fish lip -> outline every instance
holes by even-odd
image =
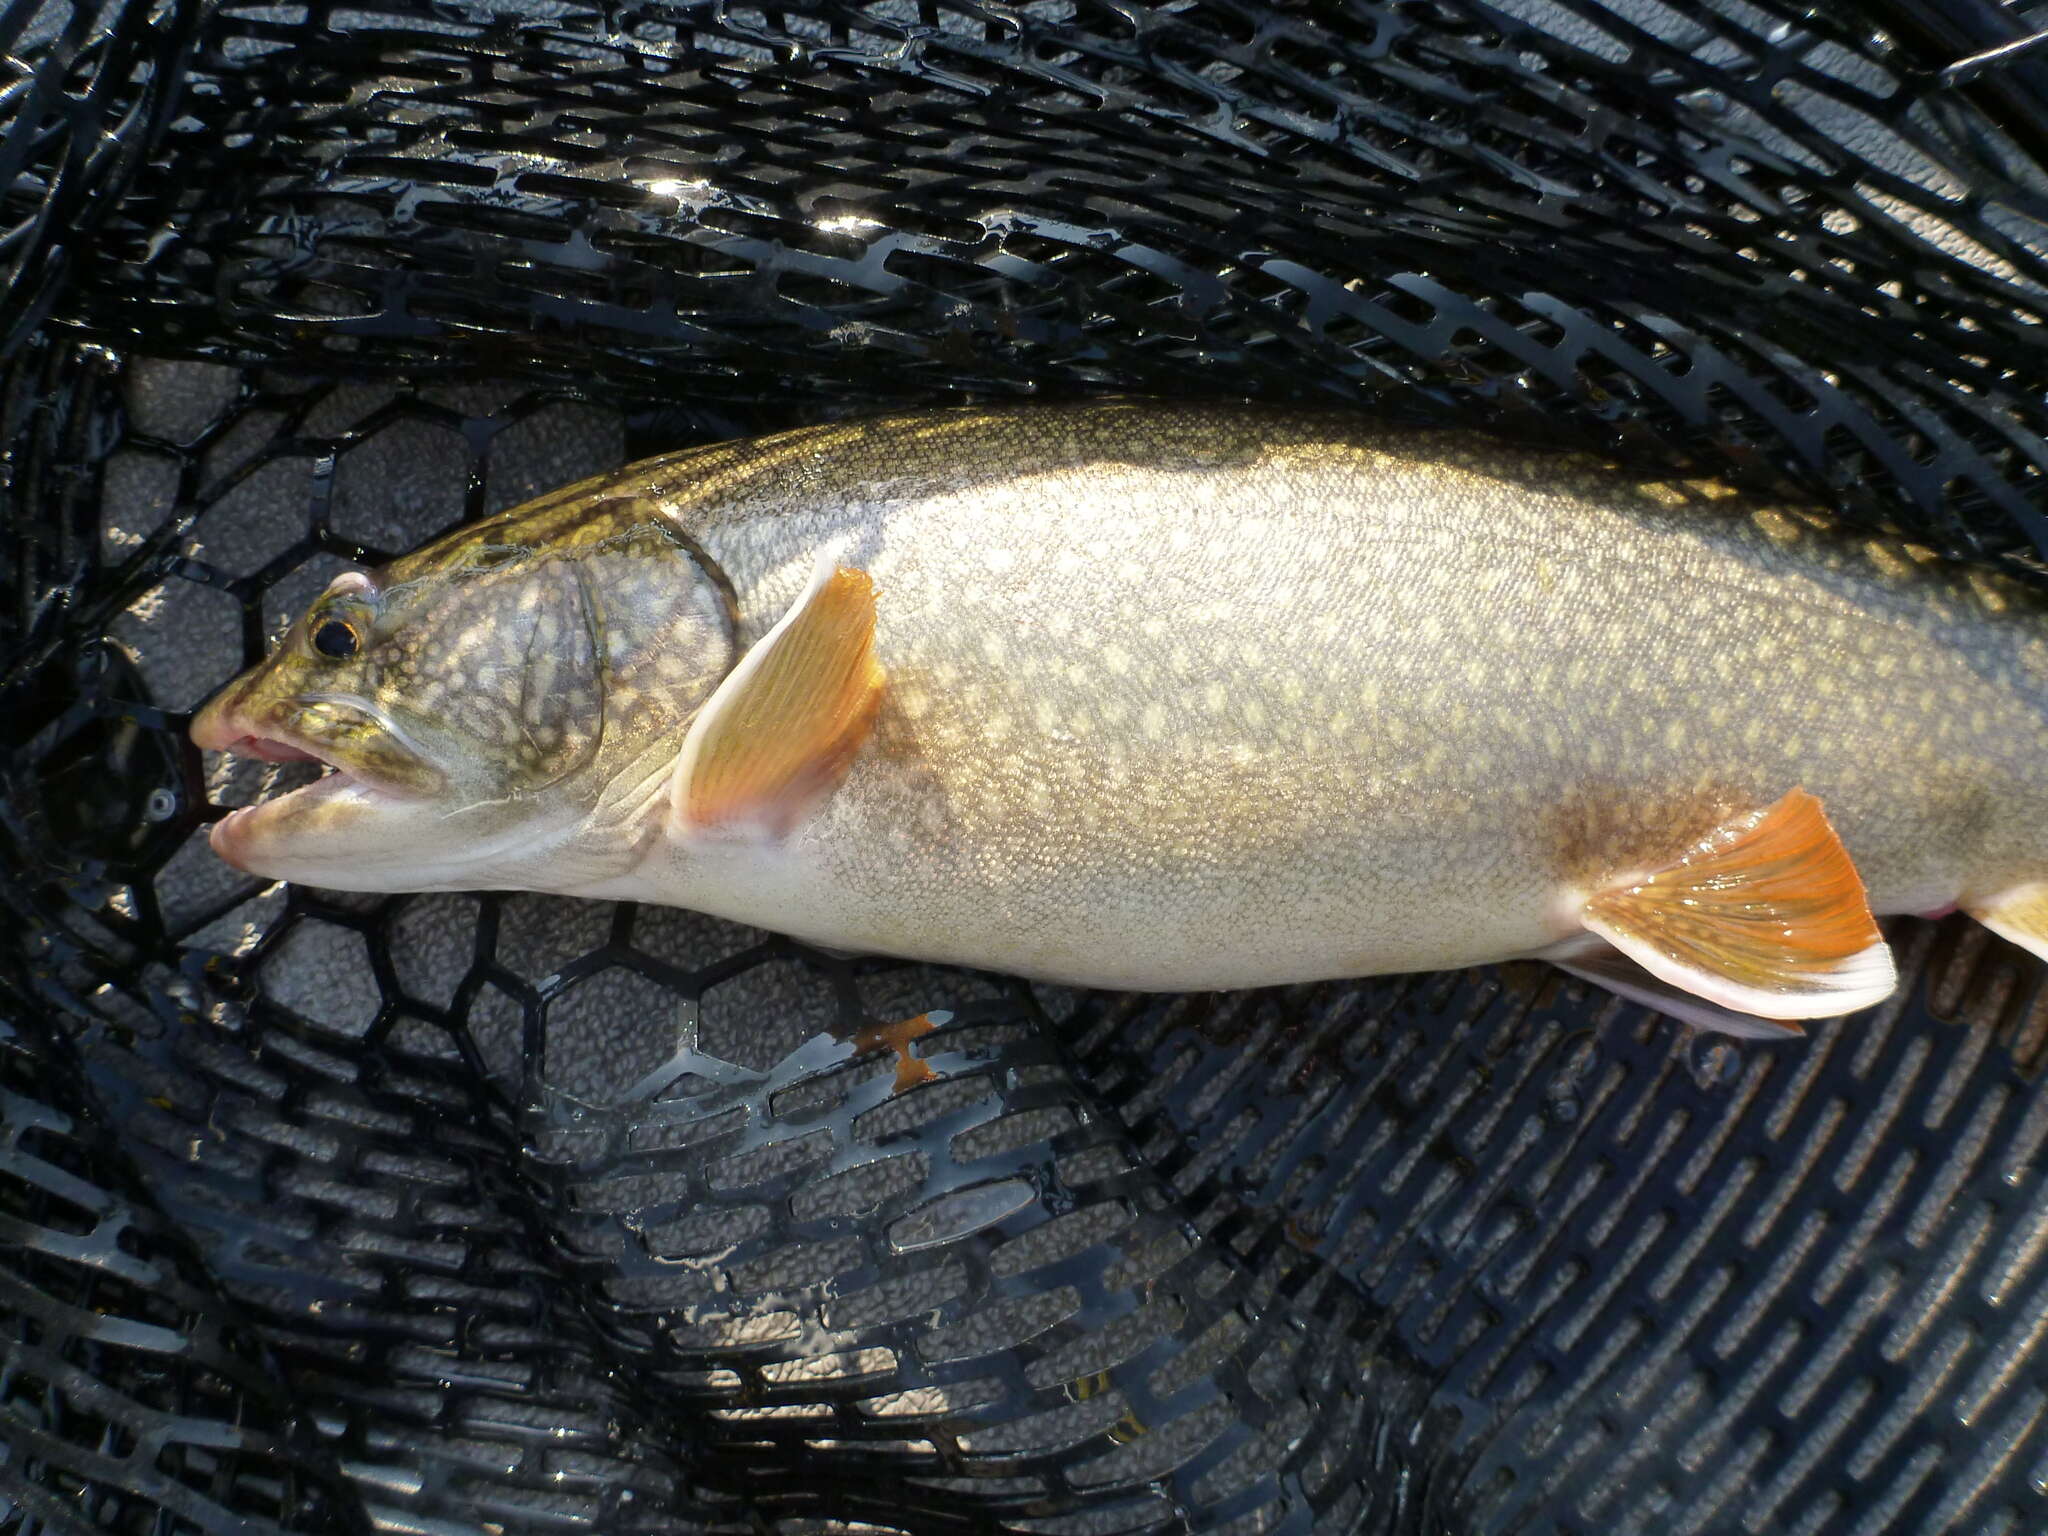
[[[189,735],[198,748],[271,763],[317,762],[329,770],[308,784],[228,811],[208,827],[208,844],[215,854],[232,867],[251,874],[273,873],[257,866],[264,860],[261,848],[251,848],[248,841],[266,821],[276,819],[284,807],[302,810],[313,802],[346,794],[396,802],[414,797],[413,792],[341,766],[311,742],[289,729],[259,729],[254,721],[231,710],[209,708],[194,720]]]
[[[377,795],[377,791],[362,781],[336,770],[294,790],[251,804],[233,808],[208,828],[208,843],[215,854],[232,866],[249,873],[262,873],[249,862],[246,840],[253,826],[289,802],[303,807],[307,802],[347,793]],[[271,759],[289,761],[302,759]]]
[[[328,752],[300,734],[284,727],[268,727],[236,712],[208,708],[193,721],[188,735],[201,751],[220,751],[232,756],[272,763],[317,762],[330,771],[310,784],[238,810],[256,810],[324,786],[331,790],[340,786],[328,782],[336,779],[365,791],[395,799],[414,798],[413,790],[340,763]]]

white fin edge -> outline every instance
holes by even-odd
[[[1694,1028],[1738,1038],[1777,1042],[1799,1039],[1806,1033],[1797,1023],[1764,1018],[1720,1007],[1658,978],[1595,935],[1583,933],[1532,956],[1601,989]]]
[[[708,829],[688,824],[682,813],[690,780],[711,730],[733,706],[778,642],[836,573],[851,537],[843,536],[830,542],[820,551],[805,587],[771,628],[744,654],[700,708],[686,733],[669,782],[670,823],[677,832],[703,837]]]
[[[1834,1017],[1877,1005],[1897,989],[1897,968],[1889,946],[1882,939],[1828,966],[1800,973],[1798,990],[1779,990],[1743,985],[1709,971],[1676,961],[1656,948],[1587,914],[1583,919],[1586,927],[1661,981],[1721,1007],[1765,1019],[1791,1020]]]

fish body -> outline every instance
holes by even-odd
[[[1608,466],[1467,435],[1395,431],[1323,413],[1114,402],[893,417],[675,453],[516,508],[359,579],[360,651],[325,659],[309,643],[323,609],[201,718],[204,744],[282,740],[350,768],[309,708],[355,709],[363,773],[324,799],[364,797],[351,839],[264,807],[223,824],[215,845],[252,870],[348,888],[515,887],[682,905],[842,948],[977,965],[1067,983],[1178,991],[1450,967],[1547,952],[1585,932],[1588,899],[1638,883],[1799,787],[1820,803],[1876,914],[1965,907],[2016,918],[2048,866],[2048,604],[2017,582],[1706,486],[1636,480]],[[821,559],[870,583],[876,689],[853,742],[780,822],[695,825],[678,813],[677,756],[707,700],[819,587]],[[377,834],[379,801],[408,794],[467,829],[459,843]]]

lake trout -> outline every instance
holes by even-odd
[[[680,905],[843,950],[952,962],[1071,984],[1150,990],[1220,989],[1541,957],[1701,1025],[1767,1034],[1876,1003],[1897,983],[1875,915],[1965,908],[2010,940],[2048,956],[2048,602],[2018,581],[1701,484],[1643,481],[1608,466],[1473,436],[1391,429],[1333,413],[1118,402],[912,414],[685,450],[591,479],[463,528],[381,568],[340,576],[265,659],[206,706],[191,729],[199,747],[330,765],[324,779],[216,822],[212,846],[244,871],[349,890],[519,889]]]

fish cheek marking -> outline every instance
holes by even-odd
[[[388,707],[456,734],[513,790],[543,790],[580,766],[594,752],[602,719],[602,696],[590,621],[574,565],[558,558],[513,558],[455,577],[443,589],[421,593],[421,608],[411,617],[403,662],[389,668],[380,691]]]
[[[604,729],[604,696],[594,619],[580,568],[564,563],[547,572],[531,594],[537,596],[518,678],[517,719],[521,738],[517,749],[524,788],[537,789],[552,785],[590,760],[600,748]]]
[[[664,523],[643,521],[582,555],[575,563],[588,609],[604,723],[602,747],[616,767],[664,739],[675,745],[692,716],[739,660],[738,628],[733,597],[719,569]],[[651,502],[614,498],[615,505],[637,507],[644,518],[655,516]]]
[[[648,532],[686,555],[697,568],[718,599],[729,631],[736,636],[740,626],[740,608],[737,592],[730,576],[699,541],[664,517],[656,503],[644,496],[617,496],[603,499],[593,505],[591,512],[613,518],[636,532]]]

